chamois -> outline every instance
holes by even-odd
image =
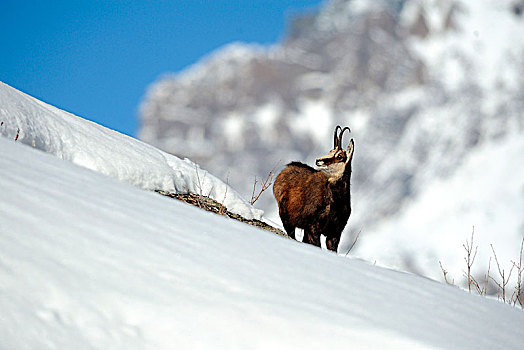
[[[295,239],[295,228],[300,228],[304,230],[304,242],[320,247],[320,235],[326,235],[326,247],[330,250],[337,251],[341,234],[351,214],[350,191],[350,180],[352,169],[351,165],[355,142],[351,139],[346,151],[342,147],[342,138],[345,131],[352,131],[347,127],[343,128],[336,126],[334,134],[334,148],[325,156],[316,159],[317,170],[305,164],[298,162],[291,162],[275,179],[273,190],[279,209],[279,213],[285,230],[289,236]]]

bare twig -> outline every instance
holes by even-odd
[[[518,264],[512,260],[513,267],[517,268],[517,280],[514,292],[512,298],[514,307],[517,301],[524,310],[524,295],[522,294],[523,290],[523,286],[522,277],[524,270],[522,263],[523,257],[524,241],[524,237],[521,242],[520,252]]]
[[[475,291],[476,290],[478,294],[482,295],[482,290],[479,283],[477,281],[473,276],[470,276],[471,280],[471,284],[475,287]]]
[[[487,274],[485,274],[484,279],[484,283],[483,287],[481,287],[479,282],[473,277],[473,275],[470,276],[472,283],[474,286],[478,294],[481,295],[486,296],[488,283],[490,275],[489,276],[490,271],[491,261],[491,257],[490,257]]]
[[[477,246],[474,246],[474,226],[470,238],[463,246],[467,256],[463,258],[468,268],[463,271],[463,276],[467,280],[469,293],[471,293],[472,285],[479,295],[487,296],[490,279],[497,288],[498,299],[515,307],[518,303],[524,309],[523,281],[524,269],[523,263],[524,255],[524,238],[522,239],[519,258],[517,262],[511,260],[512,267],[508,271],[502,268],[498,260],[494,247],[490,244],[493,255],[489,259],[487,272],[484,276],[483,282],[479,283],[472,274],[472,267],[477,254]],[[508,285],[514,270],[516,271],[516,284],[513,292],[511,296],[508,295]],[[494,258],[499,276],[499,279],[491,275],[491,266],[492,258]],[[448,279],[448,271],[445,270],[441,262],[439,262],[446,284],[451,284]]]
[[[256,177],[255,177],[250,203],[252,205],[258,200],[262,193],[266,190],[272,185],[275,175],[274,173],[275,169],[278,165],[278,162],[277,165],[271,169],[267,176],[260,184],[261,184],[260,189],[256,195],[256,188],[258,181]]]
[[[202,182],[199,175],[198,167],[195,163],[195,168],[197,180],[197,185],[199,193],[198,194],[198,207],[201,208],[205,209],[205,204],[202,200],[203,195]],[[205,176],[204,174],[204,180],[205,178],[206,174]]]
[[[440,267],[443,273],[443,275],[445,282],[449,285],[454,285],[454,281],[453,279],[451,283],[450,283],[447,278],[448,272],[448,271],[444,269],[442,264],[440,260],[439,261]]]
[[[475,260],[478,246],[476,247],[475,248],[473,253],[474,230],[474,226],[471,234],[471,241],[466,240],[466,243],[462,245],[466,251],[467,255],[464,259],[467,265],[467,272],[465,272],[465,277],[467,278],[468,284],[468,289],[470,293],[471,291],[471,285],[476,283],[477,288],[478,287],[478,283],[472,279],[471,273],[471,269]]]
[[[252,206],[254,202],[255,193],[256,189],[256,184],[257,186],[258,181],[256,177],[256,175],[253,183],[253,187],[250,203]]]
[[[486,273],[485,277],[483,291],[483,295],[486,296],[488,284],[489,279],[490,275],[491,259],[492,259],[490,256],[489,260],[488,267],[487,275]]]
[[[227,195],[229,183],[229,172],[226,178],[226,188],[224,193],[224,197],[223,198],[222,203],[220,203],[220,209],[218,213],[220,215],[225,215],[225,213],[227,209],[225,205],[224,205]]]
[[[362,227],[358,232],[353,242],[349,248],[346,254],[344,255],[347,256],[353,248],[357,242],[359,238],[360,234],[362,230]]]
[[[509,272],[508,276],[506,278],[505,270],[500,268],[500,265],[493,246],[491,243],[490,245],[492,249],[499,274],[502,280],[501,284],[491,276],[489,277],[496,283],[499,288],[499,299],[501,295],[500,293],[502,293],[502,301],[506,303],[507,302],[506,297],[506,286],[508,283],[511,277],[512,272],[515,266],[513,265]]]

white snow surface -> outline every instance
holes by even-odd
[[[263,214],[262,210],[254,208],[234,190],[230,188],[222,181],[210,174],[188,159],[182,160],[140,141],[63,111],[33,98],[5,84],[0,81],[0,122],[4,122],[0,129],[0,135],[14,140],[18,135],[18,141],[54,155],[60,158],[146,190],[162,190],[177,193],[185,193],[190,192],[209,196],[222,203],[231,211],[250,219],[260,219]]]
[[[523,344],[524,312],[494,300],[477,296],[423,277],[378,267],[358,259],[341,256],[284,238],[136,187],[169,183],[169,166],[162,163],[165,155],[148,146],[55,109],[2,85],[0,112],[8,123],[0,142],[0,349],[292,349],[345,348],[368,349],[386,348],[411,349],[521,349]],[[178,169],[180,177],[194,180],[192,166]],[[14,141],[13,127],[21,129],[18,141]],[[31,147],[33,140],[36,147],[52,153],[46,154]],[[144,164],[149,164],[148,177],[144,176]]]

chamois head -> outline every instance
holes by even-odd
[[[345,151],[342,147],[342,139],[345,131],[351,132],[350,128],[348,127],[341,128],[340,126],[336,126],[334,133],[334,147],[327,155],[316,159],[316,164],[318,168],[328,174],[329,180],[335,180],[339,178],[344,171],[347,164],[351,162],[354,148],[354,142],[352,138]]]

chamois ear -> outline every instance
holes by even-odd
[[[351,162],[353,156],[354,150],[354,141],[355,140],[351,139],[348,145],[346,153],[347,153],[347,159],[346,163]]]

